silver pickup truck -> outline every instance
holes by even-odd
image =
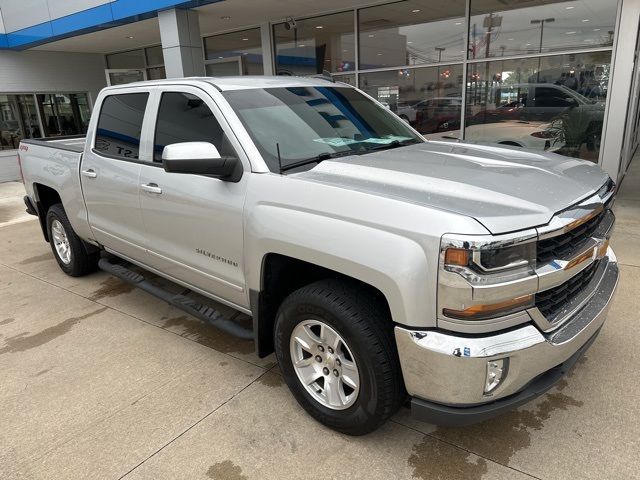
[[[269,77],[173,79],[105,88],[97,99],[86,138],[24,140],[19,147],[28,211],[38,216],[43,232],[62,271],[77,277],[101,268],[234,335],[254,341],[260,357],[275,352],[286,383],[299,403],[317,420],[341,432],[362,435],[378,427],[408,400],[416,418],[442,425],[463,425],[488,419],[524,403],[547,391],[571,368],[600,332],[619,278],[617,260],[608,243],[613,227],[614,182],[596,165],[576,159],[509,148],[428,141],[382,105],[353,87],[317,78]],[[166,291],[143,276],[146,270],[253,317],[251,330],[223,317],[214,306]]]

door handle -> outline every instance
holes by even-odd
[[[157,184],[153,183],[148,183],[150,184],[141,184],[141,188],[145,191],[149,193],[157,194],[161,194],[162,190]]]
[[[92,169],[88,169],[86,170],[82,170],[82,175],[89,178],[95,178],[97,177],[97,173]]]

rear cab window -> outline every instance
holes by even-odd
[[[149,92],[137,93],[115,94],[106,97],[102,104],[98,120],[94,145],[94,150],[98,153],[105,156],[130,160],[138,160],[142,127],[146,107],[149,97]]]

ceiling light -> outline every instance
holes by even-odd
[[[221,16],[220,19],[223,20],[230,20],[231,18],[230,16],[224,15],[226,16]]]
[[[224,57],[222,56],[218,56],[218,59],[222,59]]]
[[[582,22],[588,22],[591,20],[587,19],[583,19]]]
[[[602,30],[599,28],[595,28],[592,30],[596,32]]]
[[[413,42],[412,41],[408,41],[407,44],[412,44]]]
[[[567,5],[566,10],[570,10],[575,8],[575,6],[568,6]]]
[[[372,34],[369,34],[368,37],[370,38],[372,38],[376,35]]]
[[[242,41],[247,41],[250,39],[246,38],[242,38]]]
[[[515,39],[513,38],[509,38],[508,41],[512,41]]]
[[[564,32],[568,35],[576,34],[578,32],[574,31],[566,31],[568,32]]]
[[[322,29],[324,27],[321,25],[319,25],[314,28],[318,29]]]
[[[420,9],[414,9],[413,8],[412,13],[417,13],[421,11]]]
[[[131,39],[135,38],[134,37],[133,35],[128,35],[124,38]]]
[[[377,53],[377,56],[382,56],[382,53]]]
[[[301,44],[297,46],[301,48],[307,46],[305,44]]]
[[[461,22],[455,22],[455,25],[460,25],[463,23]]]

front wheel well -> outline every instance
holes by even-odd
[[[276,316],[281,304],[287,296],[300,288],[320,280],[331,279],[341,279],[358,284],[369,294],[380,302],[390,319],[390,309],[386,298],[380,290],[371,285],[344,274],[315,264],[280,254],[270,253],[263,258],[260,291],[250,290],[251,308],[254,320],[253,324],[256,343],[256,351],[261,358],[274,352],[273,334]]]

